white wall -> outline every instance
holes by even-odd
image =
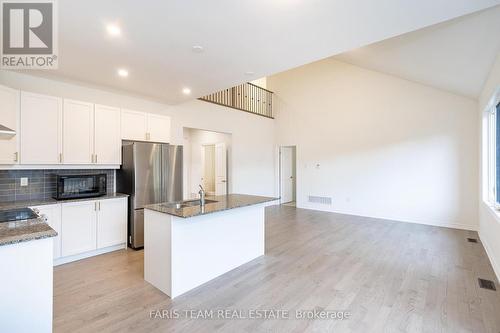
[[[0,84],[27,91],[119,107],[154,113],[170,115],[172,119],[172,144],[183,144],[183,127],[196,128],[232,134],[232,189],[233,193],[240,193],[271,196],[275,196],[275,181],[276,173],[275,169],[274,120],[196,100],[173,106],[160,103],[151,100],[97,87],[85,86],[71,82],[56,81],[14,72],[0,71]]]
[[[477,101],[430,87],[333,60],[327,59],[270,77],[267,81],[267,88],[275,92],[277,144],[297,146],[297,203],[299,207],[341,212],[351,214],[470,229],[477,229],[478,197],[478,132]],[[308,195],[333,197],[332,206],[308,203]]]
[[[186,128],[184,130],[184,166],[185,170],[184,174],[188,177],[184,178],[185,184],[184,188],[185,190],[184,197],[187,199],[198,193],[199,189],[198,185],[201,184],[201,179],[203,175],[202,164],[203,166],[201,150],[203,145],[207,145],[219,143],[225,143],[228,153],[227,157],[228,183],[228,189],[229,193],[232,193],[232,175],[233,163],[231,149],[232,151],[232,142],[230,134]]]
[[[487,205],[483,199],[483,194],[485,189],[486,173],[486,166],[485,159],[487,156],[484,151],[485,141],[483,138],[483,147],[481,157],[481,183],[482,187],[478,196],[480,201],[479,208],[479,219],[480,221],[479,232],[481,240],[487,252],[498,279],[500,280],[500,221],[499,212],[496,212]],[[490,99],[500,87],[500,55],[498,55],[495,63],[486,82],[479,99],[479,118],[483,119],[484,115],[484,111]]]
[[[251,83],[265,89],[267,89],[267,78],[265,77],[249,82]]]

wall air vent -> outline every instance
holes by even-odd
[[[331,205],[332,203],[332,199],[331,197],[313,196],[309,196],[308,198],[308,202],[313,203],[328,205]]]
[[[467,238],[467,241],[471,243],[478,243],[478,240],[474,238]]]

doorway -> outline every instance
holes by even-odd
[[[280,149],[280,198],[281,198],[280,203],[283,204],[295,206],[296,202],[296,146],[281,146]]]
[[[223,195],[231,193],[231,158],[232,134],[191,128],[183,128],[184,140],[184,154],[183,158],[184,164],[184,178],[183,183],[185,200],[199,198],[199,185],[202,185],[208,195]]]
[[[202,176],[201,181],[206,192],[210,195],[227,195],[227,151],[225,143],[221,142],[221,143],[202,145],[201,159],[202,163]]]

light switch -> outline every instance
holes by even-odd
[[[26,177],[22,177],[24,178],[20,178],[20,186],[28,186],[28,178]]]

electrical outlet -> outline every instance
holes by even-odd
[[[28,186],[28,178],[26,177],[22,177],[24,178],[20,178],[20,186],[25,187],[23,186]]]

